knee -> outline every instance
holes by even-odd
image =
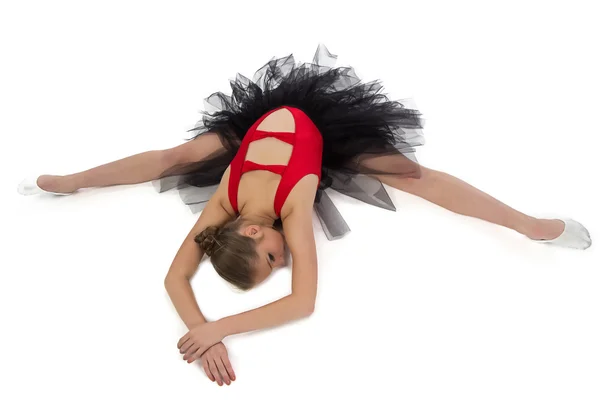
[[[419,188],[425,187],[428,188],[435,185],[440,176],[438,171],[434,170],[421,166],[420,165],[418,175],[413,179],[409,179],[407,183],[410,187]]]
[[[415,190],[422,182],[422,176],[421,174],[418,176],[414,175],[410,177],[402,177],[393,179],[391,185],[397,189],[407,192],[411,192]]]
[[[416,165],[414,169],[409,173],[405,174],[405,176],[400,178],[403,184],[412,186],[421,184],[424,181],[429,181],[435,178],[435,171],[427,168],[421,165]]]
[[[437,172],[431,169],[430,169],[423,166],[419,166],[418,179],[425,180],[430,180],[434,178],[435,178],[435,173]]]
[[[421,193],[424,189],[433,186],[436,178],[436,171],[429,169],[425,167],[419,166],[413,172],[402,177],[391,175],[388,176],[379,174],[378,179],[382,182],[402,191],[414,194]]]

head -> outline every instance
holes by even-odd
[[[286,264],[286,257],[285,242],[282,234],[273,227],[250,223],[242,219],[238,219],[229,223],[222,227],[209,227],[195,237],[195,241],[210,259],[217,273],[228,282],[243,290],[248,290],[265,280],[273,270]]]

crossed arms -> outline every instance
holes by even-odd
[[[227,336],[275,326],[308,316],[313,312],[316,298],[317,282],[317,261],[312,219],[312,201],[306,201],[314,198],[313,178],[307,177],[298,183],[290,195],[282,212],[283,229],[293,262],[292,275],[292,289],[290,294],[278,300],[258,308],[223,318],[213,322],[207,322],[200,310],[189,282],[197,270],[204,254],[193,238],[209,226],[221,226],[235,218],[225,207],[227,185],[221,184],[182,243],[171,265],[164,282],[167,291],[178,314],[190,331],[178,343],[179,349],[186,348],[192,337],[196,343],[185,351],[189,362],[199,358],[203,352]],[[226,172],[224,180],[229,178]]]

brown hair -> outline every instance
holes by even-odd
[[[243,235],[238,232],[244,221],[240,218],[221,227],[210,226],[196,236],[194,240],[211,260],[216,272],[224,279],[230,283],[243,290],[250,290],[254,285],[254,270],[253,265],[258,257],[256,250],[256,243],[254,239]]]

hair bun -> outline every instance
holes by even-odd
[[[201,249],[204,251],[207,256],[211,257],[218,248],[218,244],[217,237],[219,236],[221,229],[214,226],[212,226],[207,228],[195,237],[194,241],[199,244]]]

